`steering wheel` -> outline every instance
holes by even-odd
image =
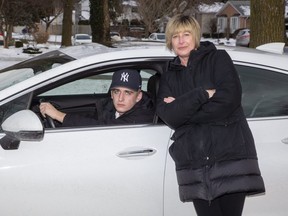
[[[55,128],[54,120],[48,115],[46,113],[46,119],[48,123],[51,128]]]

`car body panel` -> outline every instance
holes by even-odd
[[[1,211],[8,215],[30,215],[131,215],[135,215],[135,209],[138,209],[137,215],[163,215],[163,209],[158,207],[163,206],[163,192],[164,170],[167,153],[167,148],[171,131],[165,126],[140,126],[106,128],[50,131],[46,131],[44,139],[39,142],[31,142],[27,141],[21,142],[20,149],[13,151],[6,151],[0,148],[1,192],[0,200]],[[154,150],[153,154],[140,153],[145,150]],[[154,132],[160,135],[156,137],[145,135]],[[120,158],[118,153],[123,153]],[[5,199],[12,202],[6,203]],[[145,178],[145,184],[142,183]]]
[[[196,215],[192,203],[182,203],[179,199],[177,181],[174,163],[167,150],[173,141],[169,139],[174,131],[163,124],[148,124],[145,125],[80,127],[72,128],[58,128],[54,129],[44,128],[44,136],[42,141],[21,141],[18,149],[12,150],[5,150],[0,147],[0,176],[1,186],[0,205],[2,213],[9,216],[28,215],[123,215],[142,215],[165,216],[180,215],[187,216]],[[254,137],[259,159],[259,163],[266,187],[266,193],[245,199],[244,216],[286,215],[288,208],[286,201],[288,197],[288,188],[286,184],[288,176],[285,172],[288,158],[288,115],[261,117],[253,117],[261,100],[262,95],[258,95],[259,99],[247,119]],[[98,49],[95,56],[88,52],[85,58],[69,62],[38,74],[0,91],[0,111],[8,103],[22,97],[23,109],[35,95],[39,94],[39,89],[55,85],[59,82],[91,72],[96,73],[120,67],[134,67],[138,65],[148,68],[152,67],[160,72],[164,71],[165,62],[172,59],[175,55],[163,47],[156,47],[112,49],[108,48]],[[263,75],[263,82],[260,89],[266,94],[283,76],[288,78],[288,63],[286,55],[273,54],[257,50],[238,47],[217,47],[221,49],[226,49],[233,60],[242,82],[243,94],[243,103],[248,97],[253,103],[252,92],[258,92],[255,81],[250,81],[252,88],[251,92],[247,91],[247,84],[243,82],[243,75],[254,75],[256,81]],[[285,102],[288,95],[288,91],[277,94],[276,89],[272,100],[278,95],[278,100]],[[62,50],[67,52],[73,53],[73,48]],[[72,97],[78,100],[82,95]],[[6,135],[0,132],[0,139]],[[20,106],[20,103],[14,103],[13,106]],[[269,79],[274,76],[275,80]]]
[[[250,128],[252,130],[256,146],[261,172],[265,182],[266,192],[264,195],[260,195],[248,197],[245,204],[243,215],[263,216],[276,215],[285,215],[288,208],[285,200],[288,198],[288,189],[285,185],[285,183],[288,178],[288,173],[285,171],[287,164],[288,147],[287,143],[283,143],[283,139],[288,139],[288,117],[284,118],[281,118],[277,120],[271,119],[248,120]]]

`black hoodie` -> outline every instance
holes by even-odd
[[[213,44],[209,42],[202,42],[199,48],[191,51],[188,62],[187,67],[181,65],[179,57],[177,57],[171,62],[168,69],[161,78],[157,100],[157,113],[162,120],[175,131],[171,139],[174,141],[169,150],[170,154],[175,161],[180,193],[180,197],[182,201],[188,201],[194,199],[203,199],[210,200],[229,192],[239,192],[256,193],[264,191],[264,185],[260,173],[257,161],[257,156],[252,134],[245,118],[241,104],[241,85],[237,72],[229,55],[225,50],[217,50]],[[170,96],[175,97],[174,101],[170,103],[165,103],[163,99]],[[208,89],[216,89],[215,94],[209,100]],[[212,170],[216,173],[217,179],[213,179]],[[231,165],[227,173],[227,166],[222,164],[227,164]],[[238,185],[239,180],[246,183],[242,185]],[[230,178],[234,175],[238,175],[238,178]],[[237,159],[241,162],[236,163]]]
[[[153,121],[155,111],[154,110],[153,102],[146,92],[142,92],[142,99],[134,105],[134,107],[116,119],[115,118],[115,113],[116,111],[114,107],[112,99],[110,97],[105,99],[101,100],[101,105],[96,107],[103,110],[97,110],[98,114],[100,111],[102,114],[100,118],[94,118],[73,114],[66,114],[62,125],[63,127],[74,126],[85,126],[102,125],[137,124],[141,124],[152,123]]]

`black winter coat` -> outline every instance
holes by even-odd
[[[249,194],[261,193],[265,191],[264,183],[259,170],[256,151],[252,134],[248,125],[241,106],[241,85],[238,75],[231,59],[225,50],[217,50],[213,44],[209,42],[202,42],[200,48],[191,52],[187,67],[181,65],[178,56],[171,62],[167,72],[164,73],[161,79],[157,102],[157,113],[164,122],[175,131],[172,137],[173,143],[169,149],[170,154],[175,162],[180,195],[181,201],[189,201],[196,199],[212,200],[224,194],[240,192],[246,192]],[[176,98],[172,103],[165,103],[162,99],[169,96]],[[216,93],[209,99],[206,89],[216,89]]]
[[[113,102],[111,98],[106,98],[98,102],[96,113],[99,114],[94,118],[80,115],[72,114],[66,114],[62,126],[66,127],[67,126],[82,126],[105,125],[110,125],[137,124],[141,124],[152,123],[154,117],[155,111],[152,99],[148,95],[146,92],[142,92],[142,99],[138,102],[135,105],[132,109],[115,119],[115,113],[116,111],[114,107]]]

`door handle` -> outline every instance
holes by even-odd
[[[121,158],[136,157],[150,156],[156,153],[156,150],[155,149],[145,148],[140,149],[138,148],[139,149],[132,148],[134,149],[129,149],[122,151],[118,153],[117,152],[117,156]]]
[[[280,141],[285,144],[288,144],[288,137],[283,139]]]

